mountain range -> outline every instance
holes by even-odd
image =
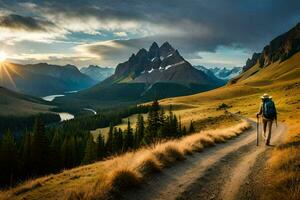
[[[106,67],[100,67],[96,65],[89,65],[88,67],[84,67],[80,69],[80,72],[88,76],[94,80],[98,82],[100,82],[109,77],[113,74],[115,70],[114,68]]]
[[[116,69],[114,74],[100,83],[90,88],[68,96],[60,98],[56,101],[67,103],[69,101],[97,101],[132,102],[147,101],[156,98],[162,98],[176,96],[187,95],[205,91],[224,85],[226,82],[214,76],[209,76],[204,72],[195,68],[180,55],[179,51],[175,49],[167,42],[164,43],[159,47],[155,41],[148,50],[141,48],[136,54],[132,54],[128,60],[117,65]]]
[[[215,84],[209,85],[201,85],[201,82],[193,83],[186,80],[182,83],[171,76],[170,79],[164,80],[159,78],[168,76],[154,76],[158,72],[167,74],[168,70],[180,68],[186,69],[201,75],[205,80],[218,81],[223,81],[216,77],[215,73],[220,71],[199,66],[191,67],[170,44],[161,45],[165,47],[157,48],[157,44],[154,43],[145,55],[145,50],[142,49],[140,53],[134,54],[125,62],[118,65],[116,71],[113,75],[102,82],[95,85],[76,94],[70,94],[65,97],[59,98],[55,101],[63,106],[70,105],[87,106],[117,106],[120,104],[138,102],[156,97],[167,97],[191,94],[211,89],[220,86]],[[58,66],[42,63],[34,65],[7,64],[1,66],[1,85],[7,88],[0,87],[0,103],[2,114],[6,116],[8,109],[10,115],[14,113],[25,115],[32,113],[45,112],[49,111],[49,105],[45,105],[46,102],[30,96],[20,94],[14,91],[40,96],[50,94],[58,94],[70,90],[75,90],[92,86],[96,81],[83,74],[74,66],[69,65],[65,66]],[[290,81],[300,76],[299,66],[300,56],[300,45],[299,41],[300,35],[300,25],[294,26],[294,28],[271,41],[260,53],[254,53],[252,58],[248,59],[241,74],[229,81],[228,85],[239,83],[250,85],[267,85],[277,81]],[[163,64],[173,56],[174,56],[168,64]],[[186,77],[186,75],[177,74],[176,77]],[[185,70],[176,70],[176,72],[185,73]],[[154,79],[162,81],[160,82],[152,83]],[[7,74],[9,74],[15,85],[14,86]],[[171,51],[176,55],[169,56]],[[167,45],[170,51],[165,50]],[[235,72],[230,74],[237,73],[238,67]],[[195,72],[195,68],[200,69]],[[76,80],[67,80],[72,78]],[[140,58],[144,56],[144,60]],[[71,84],[75,81],[75,85]],[[153,76],[153,79],[148,78]]]
[[[225,68],[216,67],[212,68],[208,68],[200,65],[194,67],[206,73],[207,75],[215,77],[222,80],[227,81],[241,74],[243,69],[242,67]]]
[[[162,82],[167,83],[175,83],[183,85],[189,87],[189,84],[211,85],[214,86],[222,84],[223,82],[217,78],[208,76],[203,72],[194,68],[191,64],[184,59],[177,50],[176,50],[167,42],[164,43],[159,47],[155,41],[151,46],[148,51],[144,48],[138,51],[137,54],[133,54],[127,61],[119,64],[116,68],[115,74],[105,81],[111,83],[144,83],[148,85],[153,85],[153,84]]]
[[[31,95],[36,96],[45,96],[55,94],[59,94],[63,93],[67,91],[71,91],[84,89],[90,87],[97,82],[86,75],[85,75],[80,72],[76,66],[70,65],[61,66],[44,63],[25,65],[9,63],[3,63],[0,68],[2,77],[0,79],[0,86],[22,93]]]

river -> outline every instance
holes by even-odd
[[[47,96],[41,98],[44,100],[47,101],[53,101],[55,98],[64,96],[66,95],[51,95]]]
[[[90,108],[84,108],[84,110],[92,112],[95,116],[97,113],[96,111]]]
[[[42,98],[43,100],[48,101],[52,101],[56,98],[66,96],[64,95],[67,94],[69,94],[79,92],[77,91],[68,91],[67,93],[66,91],[65,94],[63,94],[51,95],[43,97]],[[57,115],[58,113],[61,119],[61,121],[65,121],[73,119],[75,116],[73,114],[65,112],[57,112]],[[95,115],[98,113],[94,110],[90,108],[84,108],[83,110],[89,111],[93,113]]]
[[[74,118],[74,115],[71,114],[66,112],[58,112],[57,115],[58,113],[61,119],[61,122],[64,121],[70,120]]]

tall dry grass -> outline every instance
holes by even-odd
[[[266,178],[268,181],[268,192],[263,195],[261,199],[272,200],[281,200],[285,199],[294,200],[299,200],[300,198],[300,143],[300,127],[298,124],[288,123],[290,125],[288,133],[285,142],[274,150],[273,151],[267,163],[269,169],[269,173],[267,173]]]
[[[61,173],[44,177],[29,181],[7,191],[0,192],[0,199],[66,199],[73,200],[114,199],[118,199],[121,192],[129,188],[133,188],[143,182],[146,176],[151,174],[159,172],[165,168],[173,165],[177,162],[186,159],[187,155],[202,151],[206,147],[212,146],[218,143],[223,142],[242,133],[242,132],[250,127],[249,122],[244,121],[229,128],[204,131],[178,139],[162,142],[150,148],[144,148],[134,152],[129,152],[120,156],[113,157],[107,160],[65,171]]]
[[[136,152],[132,152],[107,160],[105,164],[111,166],[106,168],[111,169],[107,175],[100,178],[92,185],[85,186],[80,188],[75,188],[71,191],[68,191],[65,196],[65,199],[83,199],[87,200],[98,199],[118,199],[118,197],[123,190],[137,185],[142,182],[145,176],[160,171],[164,168],[168,167],[179,161],[184,160],[186,156],[203,150],[203,148],[214,145],[217,143],[223,142],[240,134],[251,126],[247,121],[243,121],[243,122],[232,127],[220,130],[203,131],[183,138],[169,141],[157,144],[155,147],[141,149]]]

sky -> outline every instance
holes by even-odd
[[[243,66],[248,58],[255,52],[259,52],[275,37],[287,31],[300,22],[300,1],[296,0],[167,0],[53,0],[34,0],[30,1],[12,0],[0,0],[0,50],[5,52],[10,61],[26,64],[44,62],[63,65],[72,64],[80,67],[94,65],[114,67],[119,63],[127,60],[129,56],[142,48],[148,48],[155,41],[159,44],[168,41],[174,48],[179,50],[183,57],[194,65],[203,65],[209,67],[226,67]]]

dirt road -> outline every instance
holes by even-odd
[[[140,187],[128,192],[124,193],[123,199],[138,200],[189,200],[200,199],[207,200],[221,199],[225,200],[242,199],[258,199],[263,189],[263,181],[260,175],[263,171],[270,152],[272,148],[279,144],[287,128],[282,124],[279,124],[277,128],[274,125],[274,129],[271,142],[271,146],[265,146],[261,139],[260,146],[256,147],[256,123],[251,121],[252,128],[236,138],[229,141],[223,144],[219,144],[213,147],[205,149],[203,152],[194,154],[193,156],[189,156],[186,160],[166,169],[161,173],[151,175]]]

